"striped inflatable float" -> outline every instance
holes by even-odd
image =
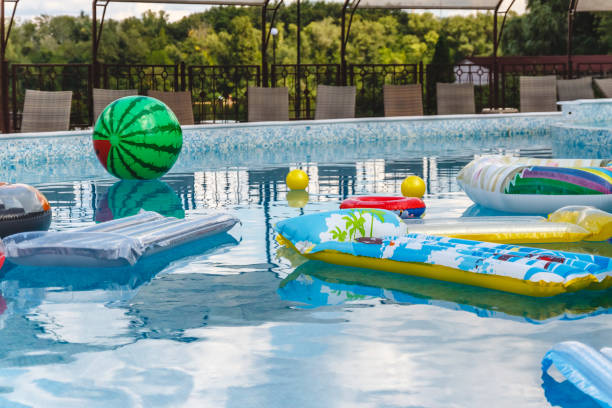
[[[607,211],[612,211],[612,161],[608,159],[540,159],[494,156],[475,159],[462,169],[456,179],[469,197],[477,204],[500,211],[519,213],[546,214],[568,205],[588,205]]]

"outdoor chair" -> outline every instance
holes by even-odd
[[[124,90],[117,90],[94,88],[93,91],[93,101],[94,125],[99,116],[106,107],[112,102],[123,97],[128,96],[138,95],[138,90],[134,89]]]
[[[315,115],[315,120],[328,119],[355,118],[356,86],[336,86],[318,85],[317,88]]]
[[[474,85],[470,83],[462,84],[436,83],[436,88],[437,110],[438,115],[463,114],[474,114],[476,111],[475,104]]]
[[[522,76],[519,78],[520,92],[520,112],[550,112],[557,111],[557,81],[556,76],[552,75],[546,76]]]
[[[596,85],[600,90],[605,98],[612,98],[612,78],[606,78],[602,79],[596,78],[594,81]]]
[[[181,125],[195,125],[191,95],[192,94],[188,91],[168,92],[149,90],[147,93],[148,96],[158,99],[164,103],[173,111]]]
[[[564,80],[557,80],[557,92],[559,101],[569,101],[581,99],[594,99],[594,93],[592,85],[592,77],[585,77],[583,78]]]
[[[274,88],[248,87],[247,93],[248,101],[248,122],[271,121],[289,121],[289,103],[288,88],[284,87]]]
[[[64,131],[69,129],[72,97],[72,91],[40,91],[27,89],[25,94],[25,98],[21,126],[21,132],[25,133],[29,132]]]
[[[423,114],[422,91],[421,84],[397,85],[391,85],[385,84],[383,87],[384,113],[386,117],[395,116],[422,116]]]

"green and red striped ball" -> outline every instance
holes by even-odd
[[[105,108],[96,123],[93,134],[93,143],[96,154],[101,163],[109,173],[121,179],[156,179],[165,174],[175,163],[180,153],[182,146],[182,133],[180,125],[174,113],[162,102],[154,98],[143,96],[128,96],[114,101]]]

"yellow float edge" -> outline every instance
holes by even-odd
[[[591,290],[603,290],[612,287],[612,277],[608,276],[600,282],[592,275],[577,278],[565,283],[561,283],[540,281],[536,282],[503,276],[470,272],[444,266],[409,262],[403,262],[392,260],[350,255],[336,251],[326,250],[316,253],[300,253],[307,258],[339,265],[371,269],[451,282],[475,286],[534,297],[550,297],[564,293],[568,293],[586,289]],[[299,252],[290,241],[278,234],[277,241],[282,245],[286,245]]]

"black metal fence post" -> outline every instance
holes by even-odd
[[[187,89],[187,85],[186,80],[187,82],[186,71],[186,65],[184,61],[180,63],[180,75],[181,79],[180,84],[180,89],[181,91],[185,91]]]
[[[0,71],[1,81],[0,87],[1,97],[2,127],[2,132],[7,133],[11,131],[9,112],[9,66],[8,61],[4,60],[1,63]]]

